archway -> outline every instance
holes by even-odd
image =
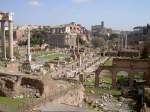
[[[27,78],[22,78],[21,85],[24,89],[28,95],[35,95],[39,93],[40,96],[42,96],[44,90],[44,86],[42,82],[40,80]]]
[[[119,71],[118,73],[117,71],[116,77],[117,87],[120,88],[128,87],[129,85],[129,76],[128,72],[124,71]]]
[[[111,85],[112,85],[112,72],[109,70],[105,70],[105,69],[101,71],[99,75],[99,79],[100,83]]]
[[[5,82],[5,87],[8,89],[13,90],[14,84],[11,80],[6,79]]]

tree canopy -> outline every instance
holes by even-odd
[[[92,40],[92,43],[94,47],[102,47],[104,45],[105,41],[103,38],[98,37],[94,37]]]

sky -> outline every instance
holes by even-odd
[[[104,21],[106,27],[110,27],[117,30],[132,30],[133,27],[150,23],[150,0],[0,0],[0,11],[5,11],[14,12],[14,23],[17,25],[31,24],[38,25],[55,25],[64,24],[72,22],[76,22],[81,24],[89,29],[90,29],[91,25],[101,24],[101,21]]]

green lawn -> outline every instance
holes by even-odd
[[[103,83],[110,84],[111,86],[112,82],[112,78],[111,75],[104,75],[100,77],[99,80],[103,82]],[[86,85],[91,85],[95,84],[95,76],[94,78],[88,79],[83,83]]]
[[[21,104],[26,100],[22,99],[15,99],[7,97],[0,97],[0,104],[6,104],[10,105],[17,106]]]
[[[93,77],[92,79],[88,79],[83,83],[86,85],[93,85],[95,83],[95,79]]]
[[[27,100],[28,99],[15,99],[7,97],[0,97],[0,105],[4,105],[7,106],[7,111],[5,112],[16,112],[17,108],[23,105]]]
[[[110,84],[111,86],[112,82],[112,78],[109,76],[103,76],[99,79],[102,80],[103,83]]]
[[[48,61],[52,61],[56,59],[59,59],[59,57],[65,58],[69,57],[69,55],[61,52],[44,52],[42,53],[43,52],[35,54],[32,56],[32,57],[36,59],[40,59]]]
[[[30,101],[31,103],[31,98],[27,98],[19,99],[20,98],[16,99],[15,99],[7,97],[0,97],[0,105],[3,105],[7,106],[7,112],[17,112],[15,111],[19,108],[17,107],[21,107],[29,103]],[[35,100],[34,98],[33,100]]]
[[[112,58],[108,59],[107,61],[105,61],[103,65],[106,66],[112,66],[113,62],[113,59]]]

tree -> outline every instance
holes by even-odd
[[[40,45],[41,46],[45,41],[46,43],[47,37],[48,32],[47,29],[39,29],[37,30],[32,30],[31,33],[31,45],[34,45],[32,46],[36,45]]]
[[[110,40],[114,40],[115,38],[119,38],[119,35],[114,33],[115,34],[111,34],[110,36]]]
[[[103,38],[98,37],[94,37],[92,40],[92,43],[94,47],[102,47],[104,45],[105,41]]]

